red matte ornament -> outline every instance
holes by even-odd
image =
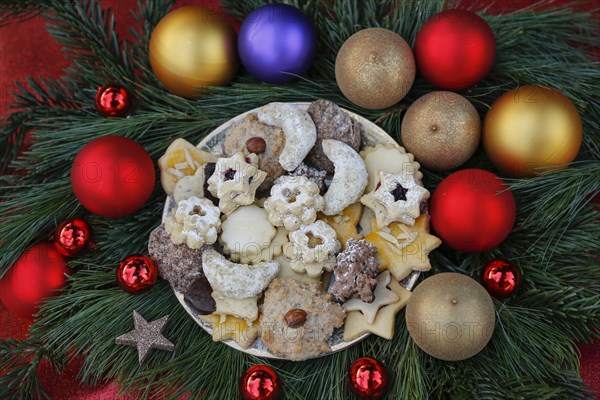
[[[519,288],[521,284],[522,276],[518,268],[513,264],[507,261],[499,259],[491,261],[483,267],[481,277],[481,282],[485,289],[494,297],[501,300],[511,297]]]
[[[274,400],[279,398],[280,392],[278,377],[277,373],[272,368],[267,365],[261,364],[257,364],[247,369],[242,376],[240,382],[240,392],[243,400]]]
[[[464,252],[481,252],[489,250],[497,246],[506,239],[513,227],[516,215],[516,208],[514,196],[502,179],[490,172],[479,169],[466,169],[456,172],[445,178],[435,190],[430,201],[430,208],[431,222],[435,231],[445,244]]]
[[[71,170],[71,183],[74,194],[85,208],[95,214],[105,217],[114,218],[127,216],[135,212],[143,206],[151,195],[155,184],[155,167],[151,158],[141,145],[134,141],[125,137],[108,135],[92,140],[80,150],[73,162]]]
[[[11,313],[17,316],[31,320],[33,315],[39,311],[39,307],[44,298],[59,294],[58,289],[62,288],[66,282],[66,275],[70,273],[65,260],[52,243],[44,242],[35,245],[26,250],[21,256],[9,269],[0,281],[0,298],[2,302]]]
[[[126,117],[131,107],[131,97],[128,91],[123,86],[115,84],[107,84],[98,88],[95,99],[96,110],[103,116],[108,117]]]
[[[453,90],[461,90],[472,86],[484,78],[492,68],[496,52],[496,42],[493,32],[487,23],[475,13],[465,10],[446,10],[431,17],[421,28],[416,37],[415,43],[413,48],[418,70],[428,81],[440,89]]]
[[[158,270],[155,264],[150,257],[142,255],[132,255],[125,258],[120,264],[117,270],[117,278],[120,285],[124,290],[130,293],[139,293],[148,289],[154,285],[158,276]]]
[[[373,400],[381,398],[386,393],[388,382],[388,377],[386,369],[381,362],[372,358],[365,357],[357,360],[352,364],[348,374],[348,383],[351,390],[361,399]]]
[[[91,238],[91,229],[88,223],[84,220],[80,218],[76,218],[63,221],[57,228],[55,232],[54,244],[57,250],[63,255],[69,257],[73,257],[79,254],[89,246]]]

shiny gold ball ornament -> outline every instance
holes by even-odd
[[[479,114],[473,105],[465,98],[453,92],[445,91],[435,91],[427,94],[419,98],[408,108],[403,119],[401,129],[402,142],[408,151],[412,153],[420,164],[427,168],[435,170],[447,170],[455,168],[466,162],[476,151],[480,141],[481,125]]]
[[[226,19],[216,11],[207,8],[192,6],[188,6],[174,10],[162,18],[152,33],[149,46],[149,55],[152,68],[158,79],[172,92],[183,97],[192,98],[202,94],[202,86],[216,86],[228,84],[233,78],[238,66],[235,32]]]
[[[567,163],[573,161],[576,157],[582,142],[582,124],[577,109],[567,97],[558,91],[534,85],[527,85],[509,91],[495,101],[485,117],[483,131],[483,143],[485,151],[494,165],[506,174],[515,177],[530,177],[547,170],[555,170],[565,168]]]
[[[342,92],[350,101],[359,106],[369,109],[383,109],[394,105],[406,96],[414,81],[416,68],[412,50],[405,40],[397,34],[389,30],[381,28],[367,28],[356,33],[346,40],[338,52],[335,65],[335,73],[337,84]]]
[[[423,351],[436,358],[447,361],[457,361],[469,358],[477,354],[486,346],[492,335],[495,323],[495,311],[492,299],[488,293],[478,282],[467,276],[457,273],[440,273],[427,278],[415,288],[406,309],[406,323],[410,336]]]

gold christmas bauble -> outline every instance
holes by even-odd
[[[445,91],[435,91],[427,94],[419,98],[408,108],[403,119],[401,129],[402,143],[407,150],[413,154],[418,162],[427,168],[435,170],[446,170],[455,168],[464,163],[475,153],[480,141],[481,124],[479,114],[473,105],[465,98],[453,92]]]
[[[557,91],[534,85],[527,85],[509,91],[495,101],[485,117],[483,131],[483,145],[488,156],[494,165],[508,175],[515,177],[531,177],[543,171],[566,168],[565,164],[574,160],[582,143],[582,124],[576,108],[566,96]]]
[[[406,96],[414,81],[416,68],[412,50],[405,40],[397,34],[389,30],[381,28],[367,28],[356,33],[346,40],[338,52],[335,64],[335,73],[337,84],[342,92],[350,101],[359,106],[369,109],[380,109],[389,107],[397,103]]]
[[[213,10],[201,7],[190,6],[177,9],[167,14],[158,24],[152,33],[149,46],[149,55],[152,68],[158,79],[172,92],[181,96],[191,98],[196,97],[202,93],[202,86],[212,86],[225,85],[232,80],[236,72],[238,64],[235,33],[232,27],[224,17]]]
[[[495,309],[491,298],[487,291],[476,281],[469,277],[458,273],[439,273],[428,278],[418,285],[413,292],[406,309],[406,323],[410,336],[423,351],[436,358],[448,361],[457,361],[469,358],[477,354],[486,346],[492,335],[495,323]]]

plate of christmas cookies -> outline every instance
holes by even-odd
[[[442,242],[430,234],[426,203],[430,193],[423,187],[419,164],[381,128],[364,118],[324,99],[310,103],[270,103],[239,115],[214,130],[196,146],[183,139],[174,140],[160,159],[161,181],[167,196],[161,223],[149,236],[149,253],[158,266],[161,276],[169,281],[182,306],[212,338],[244,352],[263,357],[292,360],[310,359],[344,349],[372,334],[388,339],[393,337],[397,312],[406,305],[419,272],[431,269],[428,254]]]

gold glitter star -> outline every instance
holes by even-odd
[[[116,338],[116,343],[121,345],[136,346],[138,351],[139,364],[143,363],[152,348],[160,349],[169,351],[173,351],[174,345],[160,333],[170,317],[167,315],[157,320],[148,323],[135,309],[133,313],[135,329]]]

